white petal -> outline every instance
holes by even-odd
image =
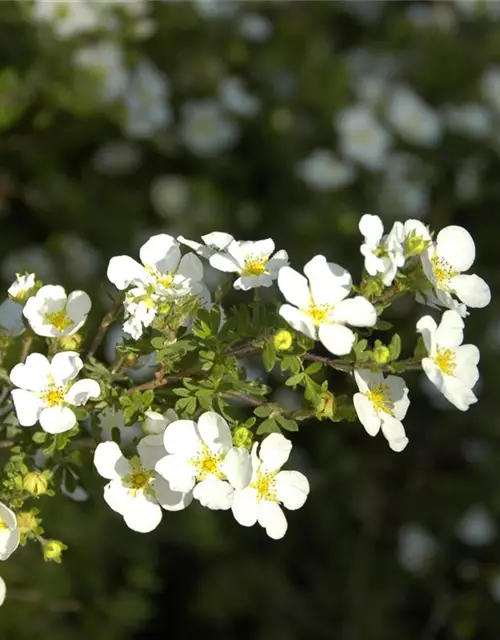
[[[18,547],[20,542],[20,534],[19,530],[15,524],[13,526],[9,525],[9,529],[0,531],[0,561],[7,560]]]
[[[66,432],[73,428],[77,423],[76,417],[73,411],[69,407],[56,406],[43,408],[40,413],[39,420],[42,429],[48,433],[55,434]]]
[[[166,455],[166,451],[163,445],[163,439],[161,435],[151,435],[143,437],[137,445],[137,450],[141,460],[142,466],[150,470],[155,469],[156,464]]]
[[[258,521],[261,526],[265,528],[267,535],[273,539],[279,539],[283,538],[287,530],[287,523],[286,518],[281,508],[277,503],[268,501],[261,501],[258,506]]]
[[[129,256],[122,255],[111,258],[107,271],[107,277],[115,286],[118,290],[124,290],[133,284],[136,285],[147,283],[148,279],[148,275],[143,266]]]
[[[279,313],[288,324],[297,331],[298,331],[313,339],[317,339],[317,332],[314,324],[311,318],[304,313],[300,309],[288,304],[284,304],[279,308]]]
[[[263,274],[261,275],[256,275],[242,276],[235,281],[233,285],[235,289],[240,290],[247,291],[254,288],[263,287],[269,287],[273,285],[273,280],[271,276],[267,274]]]
[[[128,487],[119,479],[113,479],[104,488],[104,494],[103,496],[105,501],[112,510],[122,515],[133,507],[134,496],[130,492]]]
[[[384,383],[384,376],[382,372],[378,371],[373,371],[369,369],[363,369],[359,368],[354,370],[354,377],[356,382],[359,389],[362,393],[366,393],[372,386],[379,385]]]
[[[411,402],[408,397],[409,390],[408,389],[405,381],[402,377],[389,375],[384,382],[389,386],[390,391],[390,395],[394,404],[394,417],[401,421],[405,417]]]
[[[288,459],[292,448],[292,442],[279,433],[271,433],[261,442],[259,453],[260,460],[262,461],[262,471],[275,471],[281,468]]]
[[[111,441],[98,444],[94,454],[94,465],[98,473],[103,477],[110,480],[117,480],[132,471],[129,463],[123,455],[118,445]]]
[[[368,240],[371,247],[374,248],[378,245],[383,235],[384,229],[382,221],[378,215],[364,214],[359,221],[359,229],[362,235]]]
[[[477,398],[470,388],[462,383],[459,379],[446,376],[443,382],[443,385],[441,390],[445,397],[457,408],[461,411],[467,411],[471,405],[477,402]]]
[[[0,606],[2,606],[5,600],[6,594],[6,585],[4,580],[0,577]]]
[[[11,392],[17,417],[20,425],[23,426],[34,426],[38,420],[41,410],[44,408],[45,404],[41,399],[31,392],[20,389],[15,389]]]
[[[234,490],[228,482],[221,480],[211,473],[204,480],[196,485],[193,491],[193,497],[199,501],[205,507],[215,510],[227,510],[231,508]]]
[[[97,399],[101,392],[99,384],[97,381],[90,379],[81,379],[71,386],[65,397],[65,401],[70,404],[77,406],[80,406],[86,404],[90,398]]]
[[[243,526],[250,527],[254,525],[257,521],[257,513],[258,507],[257,492],[255,488],[248,487],[239,491],[235,491],[233,497],[232,512],[234,517],[239,524]]]
[[[436,340],[438,347],[457,348],[463,341],[463,335],[464,323],[457,311],[449,310],[443,313],[441,321],[436,333]]]
[[[356,337],[350,328],[337,324],[322,324],[319,328],[319,338],[320,340],[327,350],[336,355],[346,355],[350,353]]]
[[[33,353],[27,356],[25,363],[19,363],[10,371],[10,379],[15,386],[32,391],[40,391],[46,387],[50,371],[50,363],[44,355],[37,353]]]
[[[206,259],[210,258],[213,252],[210,248],[203,244],[195,241],[190,240],[181,235],[177,237],[177,241],[185,245],[194,250],[196,254]]]
[[[399,452],[405,448],[408,442],[404,428],[401,422],[397,419],[387,414],[385,414],[382,421],[382,431],[386,439],[387,439],[392,450]]]
[[[436,239],[437,251],[439,257],[444,259],[453,269],[461,272],[466,271],[471,267],[475,259],[475,245],[471,235],[463,227],[452,225],[441,230]]]
[[[212,247],[220,251],[226,249],[234,240],[233,236],[227,233],[223,232],[212,232],[201,237],[203,241],[208,247]]]
[[[155,469],[158,474],[168,481],[172,490],[187,493],[191,491],[195,485],[196,479],[196,471],[193,465],[186,460],[175,455],[167,455],[159,460],[155,465]]]
[[[195,422],[188,420],[178,420],[169,424],[164,433],[164,445],[167,452],[188,459],[194,457],[202,451],[202,442],[199,436]]]
[[[158,503],[151,497],[139,493],[134,500],[130,508],[123,513],[124,520],[128,527],[133,530],[140,533],[148,533],[152,531],[158,526],[162,519],[162,511]]]
[[[480,357],[479,349],[474,345],[463,345],[458,348],[456,352],[456,357],[457,367],[454,373],[455,375],[462,383],[470,388],[473,388],[479,379],[479,372],[477,367]]]
[[[377,321],[377,313],[375,307],[365,298],[361,296],[356,297],[341,301],[334,308],[332,316],[332,320],[339,323],[346,324],[356,327],[371,327],[375,325]]]
[[[210,257],[209,262],[212,267],[218,270],[225,272],[240,272],[241,268],[237,261],[230,255],[226,253],[216,253]]]
[[[352,280],[350,274],[342,267],[336,264],[327,262],[326,258],[322,255],[315,255],[304,267],[304,272],[308,279],[313,300],[316,305],[333,305],[344,299],[350,292],[352,285]]]
[[[288,254],[285,250],[281,250],[276,252],[272,258],[268,262],[266,266],[269,273],[272,278],[276,279],[280,269],[289,264]]]
[[[300,508],[304,505],[310,490],[309,483],[306,477],[302,473],[295,471],[280,471],[276,477],[276,495],[279,501],[289,510],[295,510]]]
[[[188,506],[192,502],[192,492],[184,493],[172,490],[168,482],[162,477],[157,475],[155,482],[155,486],[156,498],[161,506],[168,511],[177,511],[182,510]]]
[[[143,264],[152,267],[161,273],[169,273],[175,271],[179,264],[181,257],[181,252],[178,243],[172,236],[165,234],[158,234],[150,238],[140,249],[140,258]]]
[[[202,281],[203,276],[203,266],[201,261],[194,253],[188,253],[181,258],[177,272],[180,275],[194,282]]]
[[[70,351],[66,351],[55,354],[51,362],[51,374],[56,385],[61,386],[66,385],[71,380],[75,378],[83,367],[83,363],[78,353]]]
[[[0,518],[7,526],[11,530],[17,529],[17,519],[15,513],[8,507],[2,503],[0,503]]]
[[[234,488],[239,490],[244,488],[250,483],[252,475],[252,464],[249,452],[241,448],[233,447],[229,449],[224,459],[219,466],[220,470],[226,477],[229,482]]]
[[[84,321],[91,308],[91,300],[87,293],[79,290],[73,292],[68,295],[66,307],[67,312],[70,318],[75,324],[79,324],[80,322]]]
[[[146,411],[144,414],[146,418],[143,425],[145,432],[149,434],[163,434],[166,428],[170,421],[164,416],[158,412],[152,411]]]
[[[416,326],[417,332],[421,334],[426,348],[429,355],[435,355],[437,346],[436,342],[437,330],[437,326],[435,320],[430,316],[428,315],[423,317],[418,321]]]
[[[439,391],[442,391],[443,387],[443,376],[441,372],[435,363],[431,358],[422,358],[422,367],[424,372],[433,385],[434,384]]]
[[[296,307],[301,308],[309,308],[311,301],[311,296],[307,279],[295,270],[290,267],[284,267],[279,271],[278,278],[278,286],[285,299]]]
[[[366,396],[360,393],[356,393],[353,397],[353,402],[356,412],[361,423],[369,435],[374,436],[379,432],[381,424],[381,419],[378,414],[373,405]]]
[[[491,301],[491,292],[489,286],[483,279],[476,275],[459,275],[451,279],[450,284],[458,297],[466,306],[474,308],[485,308]]]
[[[273,253],[275,249],[275,245],[274,241],[270,238],[266,239],[248,243],[248,246],[250,249],[249,253],[254,256],[259,257],[268,257]],[[247,250],[245,245],[244,250],[246,254]]]

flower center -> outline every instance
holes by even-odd
[[[71,326],[72,322],[65,310],[54,312],[46,314],[45,318],[48,323],[53,325],[58,331],[63,331]]]
[[[192,459],[192,462],[197,470],[197,478],[200,482],[205,479],[207,475],[213,474],[220,479],[225,479],[225,477],[219,469],[219,465],[222,460],[223,455],[214,455],[204,443],[202,452],[198,458]]]
[[[373,387],[366,393],[366,396],[373,405],[376,411],[380,411],[388,414],[393,415],[393,402],[390,393],[389,385],[381,384]]]
[[[5,521],[1,518],[0,519],[0,531],[7,530],[8,528],[8,527]]]
[[[257,473],[257,479],[250,486],[257,490],[257,497],[258,501],[277,501],[275,484],[276,472],[261,474],[259,470]]]
[[[331,310],[331,307],[324,305],[318,306],[311,304],[308,309],[304,311],[312,320],[315,326],[319,326],[320,325],[328,320],[328,315]]]
[[[43,393],[42,398],[49,407],[58,406],[62,405],[64,402],[64,398],[65,392],[63,388],[57,387],[54,385],[52,385]]]
[[[164,274],[156,277],[157,284],[167,289],[171,288],[173,286],[174,280],[174,276],[171,274]]]
[[[266,266],[269,258],[263,257],[255,257],[251,256],[246,258],[242,272],[242,276],[256,276],[263,275],[266,271]]]
[[[448,288],[449,279],[450,280],[459,273],[453,269],[449,263],[442,258],[439,258],[436,254],[432,258],[432,267],[434,275],[439,286],[444,289]]]
[[[141,465],[140,459],[137,457],[133,457],[130,461],[132,468],[132,472],[123,477],[123,482],[128,488],[131,495],[135,497],[139,491],[148,492],[150,491],[150,485],[154,475],[151,471],[144,469]]]
[[[434,361],[439,369],[446,375],[453,376],[457,365],[456,363],[455,352],[451,349],[440,349],[434,357]]]

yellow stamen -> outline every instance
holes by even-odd
[[[440,258],[436,255],[434,255],[431,260],[433,272],[439,286],[443,289],[449,289],[448,282],[459,273],[453,269],[449,263],[442,258]]]
[[[393,402],[390,393],[390,389],[388,385],[380,384],[373,387],[365,394],[368,399],[373,405],[376,411],[381,411],[388,414],[393,415]]]
[[[250,486],[257,490],[257,497],[258,501],[277,501],[276,492],[275,480],[277,473],[273,472],[262,474],[258,470],[257,475],[257,479]]]
[[[1,518],[0,519],[0,531],[9,529],[5,521]]]
[[[171,274],[164,274],[160,276],[159,277],[158,275],[156,279],[158,284],[159,285],[167,289],[172,287],[174,282],[174,276]]]
[[[302,311],[311,318],[315,326],[318,326],[323,323],[327,321],[329,312],[331,311],[331,307],[326,305],[318,306],[312,304],[307,308]]]
[[[63,331],[71,326],[72,322],[65,310],[59,311],[46,314],[45,318],[48,323],[53,325],[58,331]]]
[[[151,493],[150,485],[153,478],[153,472],[147,470],[142,467],[139,457],[135,457],[130,460],[130,462],[132,469],[131,473],[123,477],[123,482],[129,489],[130,494],[135,497],[139,491],[143,491],[147,493]]]
[[[246,258],[242,272],[242,276],[257,276],[262,275],[266,273],[266,266],[269,258],[263,257],[255,257],[251,256]]]
[[[457,365],[456,360],[456,355],[454,351],[450,349],[440,349],[434,357],[433,359],[436,364],[443,374],[453,376]]]
[[[64,396],[65,394],[64,389],[58,387],[52,386],[47,389],[42,396],[43,399],[49,407],[58,406],[62,405],[64,402]]]
[[[219,469],[219,465],[222,460],[222,455],[214,455],[204,443],[202,452],[198,458],[193,458],[191,461],[197,469],[197,478],[200,482],[205,479],[207,475],[213,474],[220,479],[224,480],[225,478],[224,474]]]

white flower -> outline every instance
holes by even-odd
[[[0,560],[2,561],[7,560],[10,556],[18,547],[20,540],[20,533],[17,524],[17,519],[15,513],[0,501]]]
[[[304,266],[305,277],[290,267],[285,267],[280,270],[278,278],[278,285],[287,302],[292,303],[282,305],[279,311],[280,315],[295,329],[315,340],[319,339],[330,352],[337,355],[345,355],[350,352],[355,340],[355,333],[345,325],[357,327],[370,327],[376,324],[377,314],[373,305],[362,296],[346,299],[352,289],[352,280],[350,274],[337,264],[327,262],[325,256],[317,255]]]
[[[99,474],[110,481],[104,488],[104,499],[113,510],[123,516],[125,522],[130,529],[142,533],[150,532],[157,527],[163,517],[161,507],[169,511],[175,511],[183,509],[188,506],[191,500],[191,496],[172,490],[168,482],[155,473],[154,466],[159,456],[165,453],[162,447],[157,451],[150,447],[144,447],[141,440],[137,447],[138,455],[128,459],[124,457],[118,445],[113,442],[100,443],[96,449],[94,457],[94,464]]]
[[[355,177],[355,172],[352,166],[341,161],[334,154],[327,150],[321,149],[316,149],[307,158],[298,164],[296,172],[299,177],[306,182],[309,187],[319,191],[326,191],[341,188],[351,183]]]
[[[24,274],[16,273],[16,279],[7,290],[9,296],[15,301],[20,303],[24,303],[28,297],[30,292],[36,286],[36,276],[34,273]]]
[[[483,505],[479,504],[470,506],[457,524],[456,532],[458,537],[464,543],[476,547],[488,545],[494,541],[498,534],[497,526],[490,513]]]
[[[490,65],[485,71],[481,79],[481,90],[484,97],[499,114],[500,112],[500,65]]]
[[[142,430],[138,423],[127,426],[125,424],[123,410],[116,410],[111,407],[107,407],[98,414],[98,420],[101,431],[101,440],[106,441],[112,441],[112,429],[118,429],[120,436],[120,445],[125,446],[131,444],[134,440],[142,435]]]
[[[5,600],[6,594],[6,585],[4,580],[3,580],[0,575],[0,606],[2,606]]]
[[[102,6],[87,0],[76,0],[78,1],[63,0],[60,2],[47,2],[43,0],[36,0],[32,8],[34,19],[52,23],[58,36],[62,38],[72,37],[79,34],[97,29],[101,27],[102,13]]]
[[[400,86],[392,90],[387,109],[387,118],[389,122],[405,141],[428,147],[436,146],[441,138],[441,125],[438,115],[409,87]]]
[[[142,265],[129,256],[115,256],[109,262],[107,273],[109,280],[120,290],[128,289],[125,302],[126,320],[123,329],[135,339],[141,337],[144,327],[150,326],[156,316],[158,304],[163,301],[190,294],[199,294],[202,289],[203,266],[197,255],[190,253],[181,257],[180,245],[173,237],[166,234],[160,234],[151,237],[140,249]]]
[[[364,214],[360,220],[359,229],[365,240],[361,247],[361,253],[365,258],[365,268],[369,275],[374,276],[380,273],[382,281],[385,286],[391,285],[397,273],[398,268],[404,266],[405,262],[404,253],[404,225],[397,221],[388,235],[383,235],[384,230],[382,220],[376,215]]]
[[[156,471],[167,480],[173,489],[194,496],[204,507],[226,510],[231,507],[234,490],[247,486],[251,476],[251,461],[248,452],[240,448],[233,447],[231,433],[227,423],[223,417],[214,412],[209,411],[202,414],[196,422],[188,420],[178,420],[169,424],[164,433],[164,445],[168,454],[156,464]]]
[[[177,175],[167,175],[156,178],[151,185],[150,196],[152,204],[159,216],[165,219],[177,219],[185,212],[189,204],[189,182],[184,178]]]
[[[85,69],[96,81],[101,99],[105,101],[112,101],[123,99],[126,95],[129,81],[122,48],[113,42],[100,42],[87,45],[77,51],[75,62],[81,69]],[[46,4],[57,4],[55,3],[43,3]]]
[[[237,273],[240,277],[234,282],[234,288],[246,291],[258,287],[270,287],[276,279],[281,268],[288,264],[288,253],[283,250],[278,251],[271,257],[275,249],[274,241],[270,238],[254,242],[248,241],[234,241],[227,247],[226,251],[213,254],[209,261],[211,266],[221,271]]]
[[[470,103],[458,106],[450,106],[445,109],[444,114],[446,123],[451,130],[474,139],[484,139],[489,135],[492,130],[492,115],[489,109],[483,105],[478,103]]]
[[[409,572],[417,574],[424,574],[429,567],[438,549],[438,545],[434,537],[427,531],[417,524],[408,523],[402,526],[398,534],[398,559],[401,566]]]
[[[239,29],[243,37],[253,42],[263,42],[272,37],[274,29],[271,21],[263,15],[258,13],[245,13],[240,17]]]
[[[216,253],[225,251],[234,240],[233,236],[224,232],[213,232],[201,237],[203,244],[195,241],[189,240],[182,236],[178,236],[177,240],[181,243],[193,249],[197,254],[206,259],[208,259]]]
[[[429,187],[432,178],[431,171],[415,156],[405,153],[394,153],[387,159],[381,183],[376,186],[377,207],[384,215],[399,219],[403,217],[422,217],[427,214],[429,197]]]
[[[369,370],[354,370],[354,376],[360,392],[354,395],[353,400],[357,415],[369,435],[374,436],[381,430],[392,450],[398,452],[402,451],[408,443],[404,428],[401,421],[406,415],[410,402],[408,398],[408,389],[403,378],[390,375],[385,378],[382,372],[373,372]]]
[[[182,107],[182,118],[180,128],[180,136],[185,145],[192,153],[204,157],[214,156],[231,148],[235,143],[239,135],[238,126],[225,112],[221,105],[215,100],[207,99],[194,102],[187,102]]]
[[[75,414],[71,407],[85,405],[90,398],[97,398],[100,394],[100,387],[97,381],[89,379],[82,379],[74,383],[70,382],[75,379],[84,365],[77,352],[66,351],[55,354],[50,363],[43,354],[33,353],[26,358],[26,362],[17,364],[10,372],[10,379],[17,388],[12,391],[12,397],[20,426],[33,426],[38,420],[44,431],[54,434],[65,432],[73,428],[78,423]]]
[[[63,287],[58,285],[45,285],[35,295],[29,298],[24,307],[23,313],[35,334],[43,336],[57,338],[74,334],[83,326],[91,307],[91,302],[89,297],[85,292],[78,290],[67,295]]]
[[[451,310],[444,312],[439,327],[431,316],[422,317],[417,324],[417,331],[422,334],[423,340],[429,356],[422,359],[422,368],[429,379],[446,398],[461,411],[466,411],[472,403],[476,403],[477,399],[472,390],[479,378],[478,365],[480,357],[479,349],[473,345],[462,345],[464,322],[456,311]]]
[[[6,254],[2,262],[2,275],[4,279],[10,281],[15,278],[17,273],[23,272],[36,273],[39,279],[48,281],[53,280],[56,276],[56,272],[53,260],[43,246],[37,245],[29,245],[20,250],[16,250]]]
[[[142,60],[134,70],[125,98],[125,106],[126,110],[124,127],[126,132],[130,137],[143,138],[152,136],[163,130],[170,124],[172,116],[170,107],[168,103],[169,89],[168,79],[146,60]]]
[[[261,110],[261,101],[255,96],[249,93],[246,89],[243,80],[238,77],[227,77],[222,80],[219,87],[219,94],[221,102],[227,109],[240,116],[247,117],[255,116]]]
[[[362,105],[358,105],[341,111],[337,117],[335,123],[340,139],[340,149],[344,155],[371,170],[378,170],[384,165],[391,142],[391,136],[378,122],[369,107]]]
[[[64,266],[71,278],[82,282],[92,279],[98,272],[100,265],[101,257],[98,249],[84,239],[77,235],[68,233],[59,236],[60,243],[58,249],[64,261]]]
[[[16,336],[24,332],[25,328],[22,315],[23,307],[19,304],[8,298],[0,304],[0,327],[7,335]]]
[[[482,308],[488,305],[491,299],[491,295],[489,287],[485,281],[476,275],[467,275],[462,272],[468,271],[475,261],[475,245],[471,236],[464,228],[452,225],[445,228],[438,234],[436,240],[422,255],[422,263],[425,274],[432,285],[435,298],[431,298],[431,303],[452,309],[456,309],[464,318],[467,313],[465,307]],[[463,304],[459,305],[453,296],[457,297]]]
[[[266,533],[273,539],[281,539],[285,534],[288,526],[286,518],[280,505],[290,510],[297,510],[303,506],[309,493],[309,483],[307,479],[302,473],[295,471],[279,471],[288,459],[292,448],[291,442],[280,434],[272,433],[265,438],[260,445],[255,443],[252,449],[252,477],[249,486],[235,492],[232,508],[233,515],[239,524],[249,527],[258,522],[260,526],[266,529]]]

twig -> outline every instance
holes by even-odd
[[[122,296],[118,296],[115,301],[112,308],[103,318],[100,325],[97,333],[94,339],[88,352],[88,356],[89,358],[94,356],[106,334],[109,327],[113,321],[116,317],[118,313],[122,303]]]
[[[33,335],[27,333],[23,340],[21,350],[20,357],[20,361],[24,363],[29,353],[33,340]]]

